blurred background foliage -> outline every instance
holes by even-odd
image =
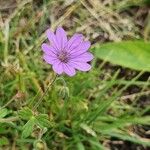
[[[0,108],[0,149],[5,150],[26,150],[30,149],[43,150],[49,149],[56,150],[69,150],[73,149],[82,150],[103,150],[107,149],[118,150],[147,150],[150,146],[150,82],[149,78],[150,64],[150,47],[149,43],[150,37],[150,16],[149,12],[150,4],[150,0],[50,0],[0,0]],[[96,56],[92,63],[93,69],[87,73],[78,72],[76,76],[72,78],[66,76],[62,76],[57,79],[55,83],[36,110],[34,108],[38,100],[45,90],[49,82],[53,79],[54,75],[50,65],[45,64],[42,59],[41,43],[46,40],[44,32],[49,27],[54,30],[58,26],[63,26],[70,37],[75,32],[83,33],[87,39],[92,42],[91,52]]]

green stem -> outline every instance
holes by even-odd
[[[38,107],[42,101],[43,99],[46,95],[49,89],[53,84],[55,82],[58,75],[56,74],[53,80],[51,80],[53,81],[48,84],[50,85],[48,85],[46,90],[40,98],[33,108],[33,111],[35,111]]]
[[[5,105],[0,108],[3,109],[8,106],[8,105],[14,101],[14,97],[10,99]]]
[[[9,22],[6,22],[5,35],[5,42],[4,55],[4,60],[5,64],[7,64],[8,58],[8,49],[9,35]]]

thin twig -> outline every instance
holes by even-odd
[[[144,95],[149,95],[150,93],[150,91],[143,91],[145,92],[131,94],[129,95],[123,96],[122,95],[121,100],[131,99],[135,99],[133,98],[138,97]]]
[[[8,105],[14,101],[14,95],[6,104],[1,107],[1,109],[2,109],[8,106]]]
[[[18,117],[11,117],[7,118],[2,118],[0,119],[0,123],[6,123],[16,121],[20,118]]]

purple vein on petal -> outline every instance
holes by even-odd
[[[56,31],[56,37],[59,49],[63,49],[65,45],[67,42],[67,37],[66,33],[62,27],[58,27]]]
[[[63,66],[62,62],[58,61],[54,63],[52,67],[53,67],[53,69],[56,73],[60,75],[61,74],[63,73]]]
[[[85,41],[83,42],[79,45],[77,45],[79,46],[73,49],[72,50],[71,52],[70,50],[70,54],[73,55],[73,54],[76,55],[76,56],[81,54],[85,52],[90,48],[91,44],[89,41]]]
[[[69,64],[76,69],[83,71],[89,71],[91,69],[91,65],[87,64],[89,63],[84,62],[80,62],[70,61]]]
[[[72,49],[75,49],[73,48],[76,47],[82,42],[83,36],[82,34],[77,34],[77,33],[73,35],[68,42],[66,46],[66,47],[69,53]],[[74,47],[73,47],[73,46],[74,46]]]
[[[46,54],[45,55],[44,53],[43,58],[46,62],[50,64],[54,64],[57,59],[58,58],[55,58]]]
[[[59,48],[58,50],[58,44],[56,38],[56,34],[55,36],[54,32],[52,32],[49,28],[46,32],[46,34],[48,38],[48,39],[50,42],[51,46],[55,47],[55,48],[58,52]]]
[[[70,59],[73,61],[86,62],[87,62],[91,61],[94,57],[91,53],[87,52],[85,52],[79,55],[70,55]]]
[[[72,66],[67,63],[68,64],[63,64],[64,72],[70,76],[74,76],[76,74],[75,70]]]
[[[55,49],[51,46],[45,43],[43,43],[41,47],[42,47],[43,52],[54,57],[56,57],[56,53]]]

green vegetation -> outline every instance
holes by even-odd
[[[96,47],[96,56],[100,58],[106,60],[104,61],[109,61],[115,64],[118,64],[133,69],[145,71],[149,71],[150,73],[150,44],[149,42],[137,41],[126,41],[122,42],[114,43],[114,42],[101,45]]]
[[[75,1],[61,0],[56,1],[54,0],[25,0],[21,1],[9,0],[0,3],[0,150],[11,149],[28,150],[33,149],[40,150],[44,150],[48,149],[53,150],[95,150],[120,149],[124,147],[130,150],[131,144],[134,149],[150,148],[149,130],[150,124],[150,105],[149,101],[150,95],[150,86],[149,73],[144,71],[149,71],[149,60],[150,50],[148,50],[149,45],[144,43],[137,46],[138,52],[133,55],[129,57],[134,60],[129,60],[125,63],[125,58],[121,59],[121,64],[111,59],[110,62],[134,69],[132,70],[113,65],[105,61],[105,54],[101,51],[101,47],[109,51],[116,48],[122,51],[127,47],[125,56],[131,51],[130,43],[122,47],[115,45],[117,41],[142,39],[148,42],[149,38],[149,18],[147,5],[146,1],[136,0],[103,0],[79,0]],[[46,39],[44,32],[49,26],[54,29],[61,24],[71,36],[74,32],[82,32],[93,44],[90,51],[94,54],[95,58],[92,64],[93,68],[89,73],[79,72],[73,77],[59,76],[49,90],[47,94],[43,97],[42,102],[37,104],[38,101],[45,91],[48,84],[52,82],[55,77],[50,65],[47,65],[42,59],[41,43]],[[138,65],[136,61],[142,57],[143,64]],[[112,45],[107,44],[101,45],[102,43],[106,43],[111,40]],[[115,59],[119,58],[120,53],[115,54]],[[147,52],[143,53],[146,47]],[[136,54],[137,60],[134,59]],[[136,69],[141,71],[133,70]]]

